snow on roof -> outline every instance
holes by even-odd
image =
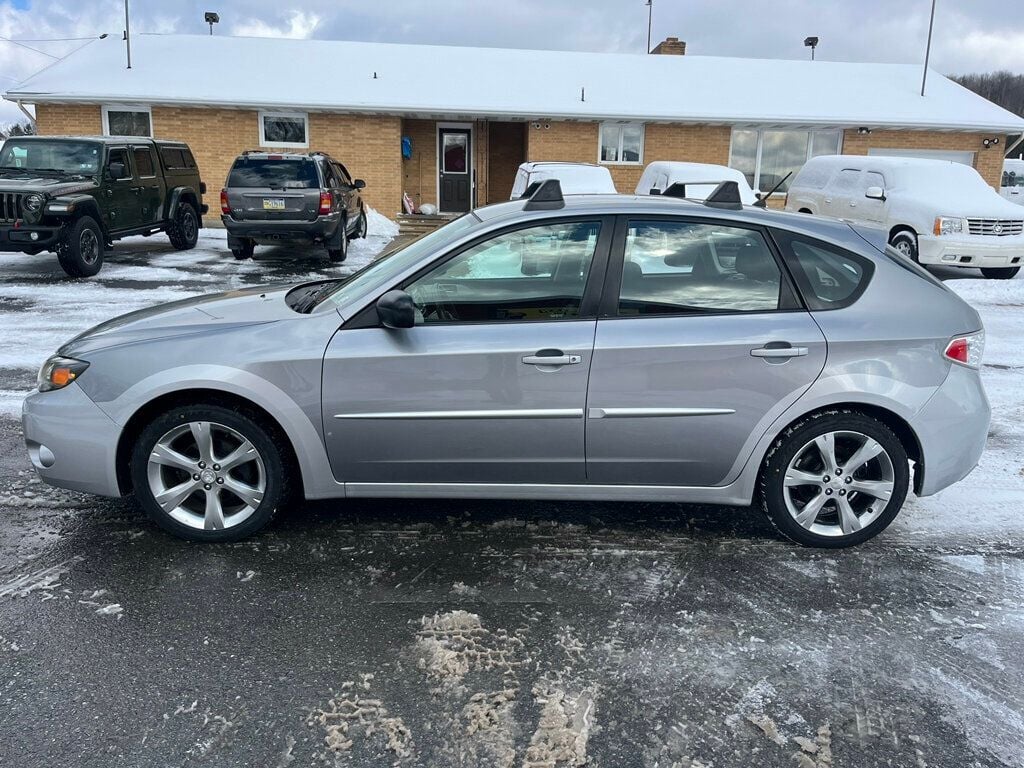
[[[29,102],[102,102],[315,110],[430,116],[468,116],[497,118],[610,119],[700,123],[858,126],[1012,132],[1024,130],[1024,120],[932,71],[928,77],[928,96],[920,97],[921,67],[914,65],[767,60],[716,57],[594,53],[196,35],[140,34],[132,37],[132,69],[126,69],[124,43],[112,36],[89,44],[7,91],[4,98]]]

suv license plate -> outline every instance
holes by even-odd
[[[283,198],[263,198],[263,210],[285,210],[285,202]]]

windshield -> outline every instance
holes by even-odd
[[[327,307],[338,309],[363,294],[380,288],[391,279],[433,252],[438,252],[462,236],[479,223],[480,219],[471,213],[464,215],[442,227],[422,237],[396,246],[386,251],[364,268],[334,285],[332,289],[319,296],[316,306],[320,309]]]
[[[226,186],[238,188],[311,189],[319,188],[320,184],[315,162],[309,159],[278,159],[241,157],[233,164]]]
[[[7,140],[0,151],[0,168],[45,171],[58,171],[78,175],[96,175],[99,169],[102,147],[98,143],[82,141],[54,140],[21,140],[12,138]]]

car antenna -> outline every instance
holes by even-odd
[[[521,199],[528,199],[523,211],[538,210],[555,210],[563,208],[565,204],[559,179],[548,179],[535,182],[528,187]]]
[[[753,205],[764,209],[767,209],[767,199],[773,194],[784,184],[793,173],[791,170],[766,194],[761,196]]]
[[[710,193],[703,203],[706,206],[711,207],[733,209],[742,209],[742,202],[737,181],[723,181]]]

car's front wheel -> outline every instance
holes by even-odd
[[[336,248],[328,247],[327,251],[329,260],[335,263],[342,263],[347,259],[349,238],[346,233],[347,229],[346,221],[342,220],[339,224],[340,229],[340,247]]]
[[[759,489],[762,509],[778,530],[791,539],[805,546],[838,548],[856,545],[874,537],[889,525],[902,507],[909,489],[909,467],[907,453],[896,434],[885,424],[864,414],[847,410],[834,410],[813,415],[789,428],[776,440],[765,459]]]
[[[1011,279],[1019,273],[1021,267],[996,268],[981,268],[981,271],[984,277],[988,279]]]
[[[131,459],[131,475],[134,491],[143,509],[162,528],[182,538],[199,541],[234,541],[247,537],[264,527],[289,498],[289,476],[287,463],[278,446],[281,441],[254,415],[214,405],[195,405],[175,408],[155,418],[141,432],[134,446]]]
[[[368,222],[365,210],[361,210],[360,215],[355,230],[349,239],[362,239],[366,237],[368,230]]]
[[[57,247],[58,261],[64,271],[71,277],[89,277],[98,273],[103,265],[105,244],[103,233],[97,221],[89,216],[82,216],[67,225]]]
[[[918,242],[916,235],[908,230],[901,230],[893,235],[890,239],[889,243],[893,248],[912,261],[916,263],[920,263],[919,259]]]

